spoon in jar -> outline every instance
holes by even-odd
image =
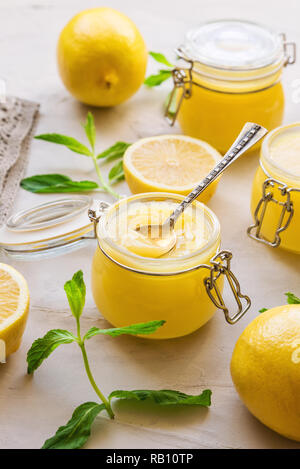
[[[230,165],[242,154],[250,148],[262,138],[268,131],[260,125],[248,122],[246,123],[241,132],[231,147],[224,156],[202,181],[195,188],[178,206],[168,218],[161,224],[138,225],[134,230],[152,242],[151,257],[160,257],[166,254],[173,249],[176,244],[176,234],[174,229],[176,221],[188,206]]]

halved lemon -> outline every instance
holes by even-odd
[[[196,185],[203,179],[222,157],[219,152],[206,142],[186,136],[180,135],[164,135],[141,139],[129,147],[126,151],[123,162],[125,177],[130,189],[133,193],[156,192],[171,192],[186,195],[193,190]],[[218,180],[216,180],[200,195],[199,200],[206,203],[215,192]]]
[[[16,351],[20,346],[28,315],[29,307],[29,290],[25,279],[19,272],[12,267],[6,264],[0,263],[0,339],[1,353],[5,348],[5,355],[7,356]]]

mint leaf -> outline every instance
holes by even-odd
[[[94,122],[94,118],[91,112],[88,112],[86,120],[86,122],[83,126],[88,139],[93,150],[94,151],[96,135],[96,131]]]
[[[122,158],[127,148],[131,146],[131,144],[125,142],[119,141],[101,153],[97,155],[98,160],[99,159],[106,159],[106,161],[112,161],[116,159]]]
[[[267,308],[263,308],[259,310],[259,313],[263,313],[269,310]]]
[[[196,405],[203,406],[207,407],[211,405],[211,390],[206,389],[199,395],[188,395],[184,393],[178,391],[170,390],[161,390],[157,391],[151,390],[139,390],[127,391],[117,390],[112,392],[109,396],[109,402],[112,398],[125,399],[133,399],[137,400],[142,401],[149,399],[160,405]]]
[[[110,171],[108,177],[110,182],[112,183],[117,182],[123,179],[124,179],[123,161],[119,161]]]
[[[83,278],[83,272],[80,270],[74,274],[71,280],[67,281],[64,286],[64,287],[73,316],[77,319],[81,316],[85,303],[86,289],[85,284]]]
[[[158,62],[168,66],[169,67],[173,68],[174,66],[174,65],[170,63],[167,59],[162,53],[159,53],[151,51],[150,50],[149,55],[153,58]]]
[[[172,72],[168,70],[160,70],[158,74],[149,76],[145,79],[144,84],[149,87],[153,87],[158,86],[165,81],[170,78],[171,78],[172,74]]]
[[[86,402],[75,409],[71,419],[68,421],[66,425],[59,428],[54,436],[49,439],[48,438],[41,449],[79,449],[86,443],[91,433],[91,427],[96,417],[101,411],[105,409],[105,405],[92,402]]]
[[[290,292],[289,292],[285,294],[287,297],[288,304],[300,304],[300,298],[297,297],[297,296]]]
[[[140,323],[128,326],[118,328],[104,329],[99,329],[93,326],[85,335],[83,340],[89,339],[94,336],[100,334],[109,335],[114,337],[125,334],[130,335],[135,335],[152,334],[160,327],[166,322],[162,320],[157,320],[144,323]]]
[[[76,337],[70,332],[66,330],[56,329],[48,331],[45,336],[34,341],[30,349],[27,354],[27,358],[28,368],[27,370],[28,374],[32,374],[41,364],[59,345],[72,343],[72,342],[76,341]]]
[[[21,187],[25,190],[35,193],[58,193],[79,192],[90,191],[95,189],[99,187],[97,183],[93,181],[73,181],[67,176],[59,174],[45,174],[43,175],[37,175],[22,179],[20,183]]]
[[[45,140],[46,141],[54,143],[63,145],[70,149],[71,151],[88,156],[92,156],[92,152],[84,145],[75,139],[74,138],[55,133],[50,133],[52,134],[43,134],[36,136],[35,135],[35,139]]]

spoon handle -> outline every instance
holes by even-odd
[[[256,143],[267,133],[266,129],[259,125],[248,122],[246,123],[241,132],[231,147],[224,156],[218,163],[201,182],[178,206],[170,216],[164,223],[164,225],[174,227],[175,224],[178,218],[189,204],[197,198],[218,176],[242,154]]]

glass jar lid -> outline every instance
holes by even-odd
[[[43,256],[58,255],[82,246],[88,240],[95,237],[93,230],[93,225],[90,221],[88,214],[88,209],[94,206],[98,206],[100,201],[93,201],[92,197],[75,195],[70,197],[58,199],[26,209],[15,214],[10,217],[5,225],[0,228],[0,251],[9,256],[16,257],[22,259],[29,259]]]
[[[218,68],[230,70],[250,70],[265,67],[276,62],[284,63],[284,52],[283,41],[281,35],[277,34],[263,26],[252,22],[237,20],[221,20],[203,24],[197,28],[188,32],[184,43],[180,49],[187,58],[205,65]]]
[[[91,205],[92,199],[88,196],[78,196],[80,197],[72,196],[74,197],[54,200],[19,212],[11,216],[6,223],[7,228],[13,231],[33,231],[51,227],[65,222],[74,218],[82,212],[86,212]]]

